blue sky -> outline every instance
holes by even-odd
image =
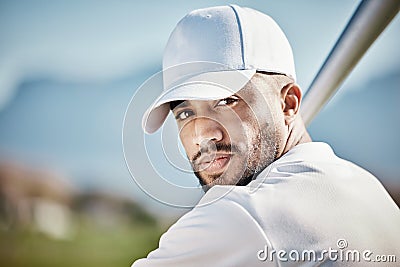
[[[89,187],[99,187],[151,202],[134,184],[125,165],[121,142],[123,116],[130,99],[139,86],[148,78],[160,69],[163,49],[170,33],[177,22],[188,12],[197,8],[232,3],[255,8],[272,16],[283,29],[292,45],[296,62],[298,82],[302,88],[306,90],[360,1],[139,1],[37,1],[0,1],[0,155],[2,159],[15,160],[65,173],[71,177],[72,182]],[[395,161],[399,158],[399,143],[395,134],[399,130],[396,106],[399,86],[400,64],[395,56],[400,45],[400,20],[398,16],[375,43],[343,85],[340,91],[309,128],[316,139],[331,142],[340,155],[376,172],[385,173],[383,180],[399,184],[398,178],[392,175],[400,170]],[[360,127],[349,133],[345,131],[356,124],[333,115],[338,114],[352,118],[348,113],[341,114],[338,109],[349,111],[356,117]],[[381,85],[386,87],[389,99],[377,93]],[[363,99],[370,104],[360,106],[359,99]],[[355,140],[354,135],[363,137]]]

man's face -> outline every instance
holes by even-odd
[[[181,140],[194,171],[200,182],[206,190],[214,185],[246,185],[253,179],[255,174],[262,170],[276,159],[280,142],[280,131],[283,120],[279,112],[279,94],[265,93],[273,88],[259,88],[267,86],[260,81],[261,76],[255,76],[249,83],[238,92],[228,98],[208,101],[190,100],[180,102],[173,110],[179,128]]]

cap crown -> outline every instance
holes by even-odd
[[[294,61],[291,47],[285,35],[273,19],[267,15],[249,8],[243,8],[234,5],[206,8],[193,11],[184,17],[177,25],[170,37],[164,52],[163,69],[173,66],[190,62],[213,62],[222,64],[216,69],[202,69],[201,63],[198,70],[190,69],[191,73],[182,72],[173,74],[179,76],[192,75],[194,71],[200,73],[209,71],[238,70],[253,69],[272,72],[282,73],[296,79]],[[176,81],[179,77],[165,77],[166,88],[172,81]]]

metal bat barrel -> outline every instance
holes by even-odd
[[[309,125],[312,120],[335,93],[339,87],[368,49],[383,31],[399,11],[400,5],[400,0],[364,0],[359,5],[349,22],[336,43],[322,66],[310,86],[304,98],[301,110],[304,122]]]

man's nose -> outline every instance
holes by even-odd
[[[224,133],[223,126],[217,121],[213,119],[203,117],[205,118],[198,118],[194,121],[195,125],[195,132],[194,141],[196,145],[200,146],[206,142],[212,141],[216,143],[220,141],[224,138]]]

